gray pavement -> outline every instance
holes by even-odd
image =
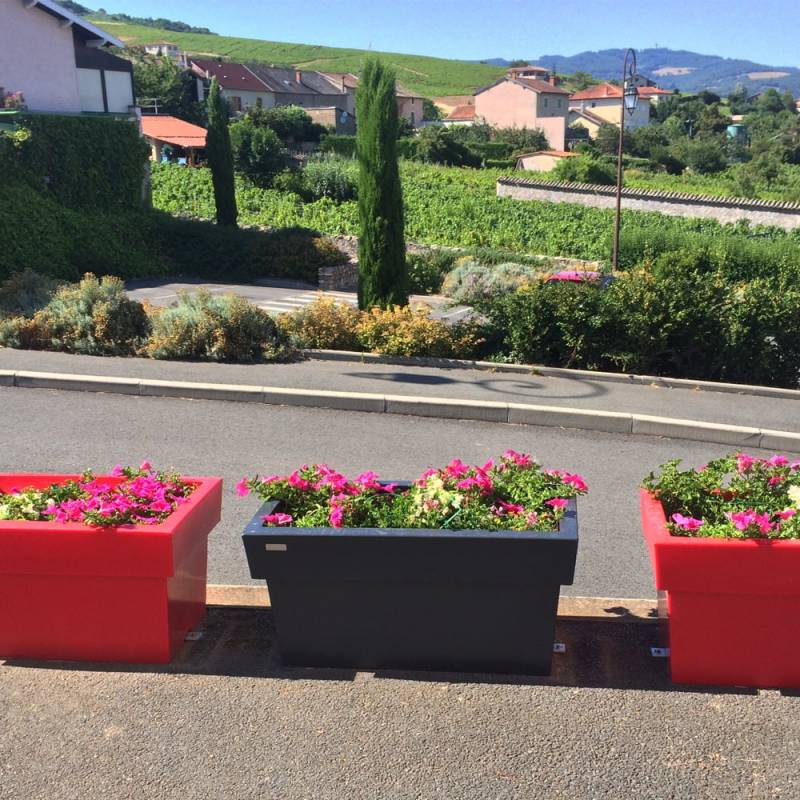
[[[239,365],[157,361],[148,359],[98,357],[0,348],[0,369],[62,372],[218,383],[264,385],[281,387],[466,399],[535,404],[644,414],[800,432],[800,400],[766,397],[677,388],[550,376],[486,372],[472,369],[455,369],[315,360],[286,364]]]
[[[794,799],[800,795],[796,755],[800,741],[800,695],[791,693],[670,687],[665,661],[648,656],[656,626],[613,622],[596,624],[560,621],[556,637],[566,644],[566,653],[554,656],[553,677],[532,678],[397,672],[365,673],[280,668],[268,609],[210,609],[202,636],[171,666],[160,668],[0,661],[0,799],[97,800],[204,800],[211,798],[306,800],[413,800],[441,798],[464,800],[722,800]]]
[[[174,467],[186,473],[218,475],[225,479],[223,520],[210,539],[209,578],[212,583],[250,583],[239,534],[258,506],[252,498],[236,498],[233,486],[244,474],[286,472],[302,464],[323,461],[352,474],[371,468],[387,479],[412,479],[429,466],[438,466],[457,456],[470,463],[480,463],[510,447],[533,454],[544,464],[585,474],[592,492],[578,502],[581,540],[575,583],[564,591],[573,595],[652,598],[654,594],[649,563],[639,530],[638,485],[647,473],[669,458],[680,457],[695,465],[731,450],[725,446],[649,437],[536,427],[239,403],[130,396],[35,389],[1,388],[0,471],[76,471],[87,467],[110,468],[116,463],[137,463],[146,458],[161,467]]]

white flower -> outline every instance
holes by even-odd
[[[800,508],[800,486],[796,485],[792,485],[788,487],[787,492],[788,496],[792,502],[795,507]]]

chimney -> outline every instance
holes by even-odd
[[[295,78],[296,82],[301,84],[302,82],[302,74],[300,70],[296,70],[295,73]]]
[[[549,76],[548,81],[554,87],[558,85],[558,78],[554,71],[553,74],[552,72]]]

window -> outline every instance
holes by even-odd
[[[543,107],[546,108],[548,107],[548,98],[544,98],[543,103]]]
[[[591,103],[591,107],[594,108],[596,107],[596,102],[592,101]]]
[[[230,108],[234,112],[241,112],[242,108],[242,101],[240,96],[229,96],[227,98]]]
[[[562,100],[559,98],[557,102],[558,106],[558,108],[561,108],[562,106]]]

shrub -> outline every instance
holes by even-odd
[[[553,171],[553,175],[562,181],[607,185],[615,185],[616,177],[613,167],[610,163],[585,155],[561,159]]]
[[[251,109],[247,116],[257,124],[267,126],[275,132],[280,140],[285,144],[297,142],[318,142],[325,129],[322,125],[315,124],[309,115],[302,107],[288,105],[286,106],[277,106],[267,109]]]
[[[11,274],[7,279],[0,284],[0,317],[21,315],[29,316],[46,305],[58,286],[58,282],[50,277],[42,275],[30,269],[26,269],[21,272]]]
[[[406,256],[409,281],[409,292],[416,294],[435,294],[441,290],[443,279],[452,267],[458,254],[452,251],[444,250],[432,250],[422,253],[411,253]]]
[[[230,124],[230,135],[234,166],[237,172],[241,173],[259,187],[268,187],[284,165],[283,146],[275,132],[269,128],[256,126],[248,119]]]
[[[152,333],[144,349],[146,355],[161,359],[196,359],[218,361],[249,362],[286,359],[290,353],[274,321],[269,314],[240,296],[232,295],[212,295],[206,291],[200,291],[192,295],[180,294],[178,302],[167,308],[151,310]]]
[[[396,306],[388,309],[375,308],[363,313],[357,329],[357,336],[363,347],[368,351],[394,356],[420,356],[454,358],[470,358],[482,342],[475,323],[464,323],[449,325],[444,321],[432,319],[429,308],[416,308]]]
[[[324,153],[332,153],[344,157],[355,158],[356,154],[356,136],[347,135],[323,134],[320,139],[319,150]]]
[[[333,156],[308,160],[302,172],[302,188],[305,199],[312,201],[318,200],[323,197],[327,197],[337,202],[344,202],[355,198],[357,194],[358,168],[354,161],[349,161]]]
[[[7,321],[0,331],[0,344],[15,347],[21,346],[93,355],[132,355],[149,332],[149,322],[142,304],[127,298],[122,280],[107,275],[100,280],[88,273],[79,283],[60,287],[44,308],[36,312],[31,319],[19,317]]]
[[[698,174],[710,174],[722,171],[727,165],[723,149],[718,141],[711,139],[698,139],[691,142],[686,149],[686,160],[690,168]]]
[[[277,322],[279,328],[297,347],[313,349],[362,350],[357,334],[358,325],[361,315],[357,310],[344,303],[339,303],[327,297],[321,297],[312,303],[295,311],[284,313],[279,316]]]
[[[450,132],[443,128],[432,126],[423,129],[419,135],[412,140],[408,152],[409,157],[428,163],[450,166],[460,166],[479,167],[481,163],[481,156],[473,152]]]
[[[445,276],[442,286],[442,292],[457,303],[479,306],[486,302],[513,291],[537,279],[541,272],[533,266],[513,263],[503,263],[496,265],[483,265],[468,257],[459,260],[453,270]]]

